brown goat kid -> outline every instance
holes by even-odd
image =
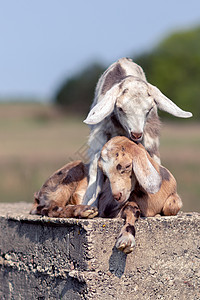
[[[175,179],[171,173],[167,169],[155,162],[141,144],[136,144],[125,137],[117,136],[108,141],[104,146],[98,163],[104,174],[108,177],[113,197],[105,197],[105,194],[99,201],[99,213],[101,216],[112,217],[119,215],[125,219],[125,224],[122,229],[116,243],[116,247],[126,253],[132,252],[135,243],[135,229],[134,225],[140,215],[144,217],[151,217],[157,214],[168,216],[177,214],[182,206],[182,202],[177,193],[177,187]],[[109,186],[104,188],[109,189]]]
[[[167,215],[176,215],[182,206],[182,202],[176,191],[176,181],[169,171],[154,161],[142,145],[138,145],[131,141],[125,137],[119,136],[113,138],[104,145],[98,164],[100,168],[107,177],[104,182],[102,192],[99,199],[98,208],[87,205],[82,205],[84,196],[88,186],[88,166],[79,161],[72,162],[57,171],[44,183],[39,192],[35,193],[34,203],[30,213],[33,214],[45,215],[51,217],[59,217],[92,218],[99,214],[100,217],[121,217],[125,220],[125,224],[122,228],[116,243],[116,247],[123,252],[128,253],[132,251],[135,244],[135,228],[134,226],[140,215],[146,217],[158,214]]]

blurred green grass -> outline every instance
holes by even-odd
[[[0,202],[16,202],[21,201],[32,202],[34,192],[38,190],[51,173],[73,159],[81,159],[85,157],[86,146],[89,130],[87,126],[83,122],[84,116],[80,117],[72,115],[64,115],[52,106],[33,103],[22,104],[24,103],[6,104],[1,103],[0,106],[0,139],[1,143],[0,150]],[[200,211],[200,139],[200,124],[185,121],[180,123],[163,123],[162,127],[161,144],[160,148],[162,163],[165,166],[172,172],[177,180],[178,186],[178,191],[182,198],[184,204],[183,211]]]

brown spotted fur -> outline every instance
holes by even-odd
[[[33,214],[45,215],[51,217],[69,217],[92,218],[98,214],[97,208],[93,207],[93,208],[88,205],[81,205],[86,190],[88,185],[88,166],[84,164],[80,161],[75,161],[66,165],[51,175],[43,185],[39,191],[34,196],[34,203],[30,213]]]
[[[108,163],[114,158],[111,169],[111,174],[107,174],[111,185],[104,186],[104,189],[107,189],[107,194],[110,197],[101,197],[99,201],[99,215],[106,217],[111,217],[119,215],[125,219],[125,224],[121,231],[116,244],[117,248],[127,253],[132,252],[135,241],[133,239],[135,232],[134,225],[140,215],[146,217],[151,217],[159,214],[167,216],[176,215],[182,206],[182,202],[177,192],[176,180],[168,170],[154,161],[145,149],[141,144],[137,145],[125,137],[117,136],[106,143],[101,152],[101,156],[99,162],[99,167],[106,166],[102,162],[103,151],[106,147],[106,151],[108,159]],[[133,170],[129,167],[136,158],[141,157],[141,160],[137,160],[140,165],[141,170],[145,170],[144,164],[146,156],[157,171],[161,177],[161,186],[158,192],[154,194],[147,193],[141,186],[135,177]],[[123,199],[123,203],[120,203],[120,198],[117,202],[115,195],[113,193],[116,182],[120,182],[120,176],[126,176],[122,181],[123,185],[119,187],[119,190],[130,189],[130,187],[134,182],[134,187],[129,196],[128,199]],[[124,172],[123,175],[120,173]],[[145,172],[143,175],[146,176]]]

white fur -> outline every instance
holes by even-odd
[[[134,133],[143,135],[137,140],[142,143],[149,152],[154,148],[159,146],[159,136],[152,137],[144,130],[147,123],[150,122],[150,117],[157,117],[157,107],[179,117],[192,117],[191,113],[182,110],[169,99],[165,96],[155,87],[148,83],[142,68],[127,58],[122,58],[110,66],[103,74],[98,81],[95,93],[95,97],[89,114],[84,122],[91,125],[91,131],[89,139],[89,154],[90,158],[89,179],[89,185],[85,197],[84,204],[97,205],[98,195],[101,190],[101,186],[103,181],[101,172],[97,167],[97,163],[100,152],[104,144],[111,138],[118,135],[122,135],[132,139]],[[160,160],[156,153],[151,155],[158,163]],[[113,115],[114,113],[115,122],[113,122]]]

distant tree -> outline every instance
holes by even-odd
[[[82,113],[86,114],[89,110],[93,100],[95,87],[100,75],[104,71],[104,67],[97,63],[93,63],[81,72],[68,79],[61,85],[56,94],[55,99],[56,104],[61,106],[68,111]]]
[[[194,29],[186,31],[181,31],[173,34],[160,43],[151,53],[144,54],[134,59],[135,62],[142,66],[147,76],[148,81],[155,85],[174,102],[182,108],[193,112],[195,118],[200,120],[200,26]],[[164,114],[166,118],[171,116]]]
[[[155,85],[174,102],[183,109],[193,112],[195,118],[200,120],[200,27],[186,31],[182,31],[174,33],[165,39],[149,53],[145,53],[137,57],[133,57],[133,60],[137,63],[142,66],[147,76],[148,81]],[[90,65],[80,73],[68,79],[61,85],[56,94],[54,102],[69,111],[80,112],[85,114],[89,111],[92,101],[96,84],[101,74],[105,69],[105,67],[96,63]],[[162,117],[170,118],[170,114],[162,113]],[[181,120],[179,119],[173,117],[173,120]]]

